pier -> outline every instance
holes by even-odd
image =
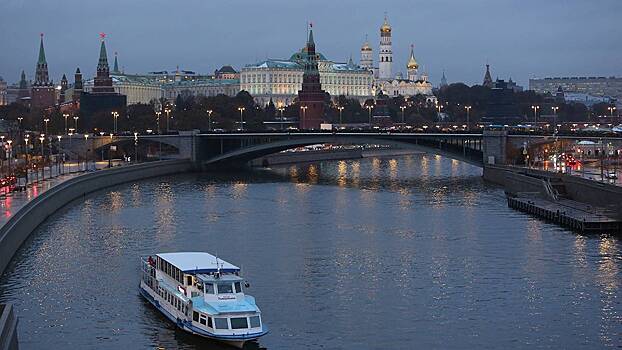
[[[509,207],[523,212],[531,214],[560,225],[582,233],[602,233],[606,232],[615,233],[620,233],[622,226],[622,222],[611,215],[607,215],[608,211],[602,208],[594,207],[590,205],[567,199],[559,199],[556,201],[551,201],[541,198],[536,194],[518,194],[514,196],[508,194],[507,198]]]

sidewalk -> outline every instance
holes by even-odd
[[[53,177],[49,178],[50,172],[50,167],[45,167],[45,180],[41,180],[41,173],[39,170],[39,181],[36,181],[37,177],[34,172],[29,173],[29,182],[24,191],[15,191],[7,193],[0,193],[0,226],[4,225],[18,210],[30,201],[53,187],[70,179],[81,175],[85,173],[84,168],[84,163],[65,163],[63,174],[58,174],[58,166],[52,166],[52,173]],[[104,169],[108,167],[108,162],[88,163],[88,171],[94,171]],[[119,165],[118,161],[114,166],[129,164],[121,162]]]

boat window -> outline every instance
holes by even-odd
[[[208,294],[214,294],[214,285],[211,283],[205,283],[205,293]]]
[[[218,329],[228,329],[228,325],[227,318],[214,318],[215,324],[215,328]]]
[[[212,318],[210,317],[208,317],[208,322],[207,326],[211,328],[213,328],[212,322]]]
[[[258,316],[253,316],[251,317],[250,318],[250,324],[251,328],[260,327],[260,317]]]
[[[231,318],[230,320],[232,329],[244,329],[248,328],[248,324],[247,319],[246,317],[240,317],[238,318]]]
[[[221,294],[229,293],[233,293],[232,284],[230,283],[219,283],[218,286],[218,293]]]
[[[193,320],[196,322],[200,321],[199,320],[199,313],[195,311],[193,313]]]
[[[192,276],[187,276],[187,283],[185,283],[189,286],[193,285],[192,284]]]
[[[242,291],[240,282],[235,282],[234,284],[235,288],[235,292],[237,293],[241,293]]]
[[[205,325],[206,323],[206,319],[205,318],[201,318],[200,321],[201,324]]]

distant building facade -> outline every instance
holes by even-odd
[[[621,102],[622,98],[622,77],[549,77],[547,78],[534,78],[529,80],[529,89],[539,93],[550,93],[554,95],[560,86],[565,93],[578,93],[596,97],[602,97],[611,98]]]
[[[5,82],[1,76],[0,77],[0,106],[7,105],[8,103],[8,86],[6,80]]]

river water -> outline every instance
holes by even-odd
[[[69,348],[74,349],[154,349],[226,349],[222,345],[180,332],[138,295],[139,255],[170,251],[207,251],[242,267],[244,277],[252,284],[247,293],[255,295],[270,333],[248,348],[287,349],[579,348],[616,347],[622,345],[622,244],[618,237],[578,235],[507,208],[502,189],[483,183],[479,168],[436,156],[416,155],[403,157],[330,162],[224,174],[190,174],[146,180],[101,191],[68,206],[41,225],[17,254],[0,281],[0,302],[14,302],[19,318],[19,336],[21,349]]]

